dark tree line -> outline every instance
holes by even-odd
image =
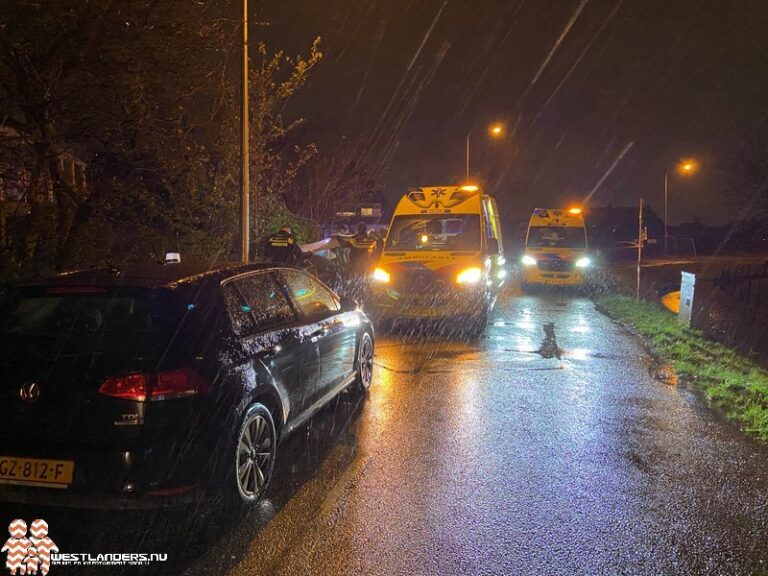
[[[2,3],[0,19],[0,188],[3,192],[0,261],[2,279],[13,279],[73,266],[94,265],[110,259],[115,261],[159,259],[164,251],[178,248],[191,257],[235,257],[238,244],[240,105],[239,100],[240,32],[236,2],[176,0],[28,0]],[[311,234],[311,226],[295,212],[312,213],[302,199],[317,150],[297,137],[302,118],[285,116],[286,106],[322,57],[317,40],[305,57],[289,57],[258,42],[258,24],[252,31],[250,91],[251,187],[257,211],[252,234],[256,238],[283,221],[292,221],[305,236]]]

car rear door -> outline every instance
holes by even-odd
[[[290,295],[308,327],[313,342],[316,348],[319,364],[319,388],[316,400],[321,400],[353,376],[355,353],[359,318],[356,311],[342,313],[339,298],[321,282],[309,274],[296,270],[284,269],[279,272],[285,281]]]
[[[270,371],[283,401],[287,400],[288,420],[292,419],[304,412],[311,404],[313,395],[310,391],[315,385],[316,376],[312,364],[316,364],[314,347],[306,334],[298,313],[271,271],[260,271],[235,277],[222,285],[225,303],[235,334],[239,337],[245,354],[253,361],[262,361]]]

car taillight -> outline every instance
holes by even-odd
[[[209,387],[208,383],[195,371],[187,368],[178,370],[162,372],[158,373],[151,388],[149,400],[156,400],[196,395],[201,392],[206,391]]]
[[[194,370],[183,368],[183,369],[153,373],[134,373],[105,380],[99,389],[100,394],[118,398],[142,402],[147,400],[152,401],[191,396],[208,390],[210,386],[206,380]]]
[[[105,395],[129,400],[140,401],[145,401],[147,396],[148,388],[149,374],[143,373],[134,373],[115,378],[109,378],[103,383],[99,389],[99,393]]]

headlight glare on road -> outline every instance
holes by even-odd
[[[476,284],[481,280],[482,276],[482,270],[478,267],[471,267],[464,270],[457,275],[456,280],[457,284]]]
[[[391,274],[382,268],[376,267],[372,274],[373,281],[380,283],[389,283],[391,280]]]
[[[579,268],[585,268],[591,265],[591,261],[589,257],[582,257],[575,261],[575,266]]]
[[[522,257],[522,264],[526,266],[531,266],[536,265],[537,262],[535,258],[527,254]]]

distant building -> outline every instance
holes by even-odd
[[[675,239],[681,251],[690,245],[694,245],[698,254],[730,253],[755,252],[768,252],[768,220],[756,218],[741,220],[721,226],[715,226],[698,223],[686,223],[670,228],[670,233]]]
[[[638,220],[638,206],[626,207],[616,207],[612,205],[602,207],[593,205],[586,210],[585,217],[589,245],[591,250],[601,252],[605,258],[629,258],[634,256],[632,244],[637,242],[639,225]],[[664,221],[654,211],[651,207],[646,205],[643,212],[644,225],[647,229],[648,242],[645,247],[646,252],[652,254],[659,254],[663,252],[664,230]]]
[[[336,212],[332,221],[325,223],[321,228],[324,236],[328,236],[343,229],[353,233],[358,222],[365,222],[369,229],[379,229],[387,226],[388,221],[385,221],[383,209],[381,203],[362,203],[352,209]]]
[[[17,132],[7,127],[0,127],[0,247],[6,244],[8,224],[14,219],[28,216],[32,202],[54,203],[54,180],[47,171],[41,182],[32,189],[32,175],[30,171],[31,161],[25,155]],[[65,183],[78,193],[86,193],[87,188],[86,177],[86,164],[69,152],[63,151],[57,154],[58,171]]]

